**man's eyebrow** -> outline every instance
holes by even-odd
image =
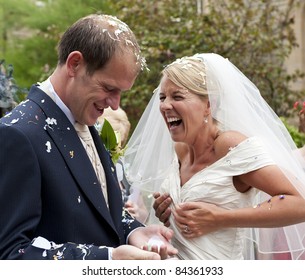
[[[108,89],[112,91],[116,90],[120,91],[122,90],[118,88],[118,87],[105,82],[100,82],[100,85],[103,87]]]

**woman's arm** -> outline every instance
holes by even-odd
[[[262,228],[279,227],[299,223],[305,221],[305,199],[299,194],[291,183],[277,166],[267,166],[258,170],[239,176],[239,180],[245,184],[256,188],[270,195],[271,199],[264,201],[259,204],[252,207],[227,210],[208,203],[200,202],[189,202],[181,204],[177,207],[173,213],[178,226],[186,237],[191,238],[200,236],[223,228],[238,227],[251,227]],[[189,230],[187,234],[184,231],[185,225],[188,225]]]

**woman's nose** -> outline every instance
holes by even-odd
[[[172,109],[172,103],[170,102],[171,101],[166,99],[164,100],[160,103],[160,110],[163,111],[167,110]]]

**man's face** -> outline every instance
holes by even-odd
[[[76,121],[83,124],[89,125],[93,125],[102,114],[105,108],[110,107],[114,110],[118,109],[120,101],[121,93],[131,88],[138,74],[137,67],[134,54],[130,53],[125,53],[124,55],[118,54],[114,55],[103,69],[97,71],[90,75],[86,72],[86,65],[81,63],[76,70],[75,75],[69,83],[66,94],[66,104],[71,111]]]

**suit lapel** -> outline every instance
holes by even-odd
[[[30,91],[29,98],[39,105],[46,115],[46,121],[49,119],[50,125],[45,126],[45,129],[53,140],[58,149],[62,155],[73,176],[89,199],[103,218],[116,230],[111,216],[102,193],[101,188],[94,170],[85,150],[73,126],[61,109],[55,104],[51,98],[38,88],[34,88],[34,91]]]
[[[109,209],[113,220],[116,225],[116,229],[120,228],[122,215],[122,195],[121,190],[119,184],[117,180],[117,176],[115,168],[108,151],[107,151],[100,138],[96,129],[92,126],[93,127],[89,127],[91,134],[99,155],[102,164],[105,172],[107,184],[107,188],[109,204]]]

